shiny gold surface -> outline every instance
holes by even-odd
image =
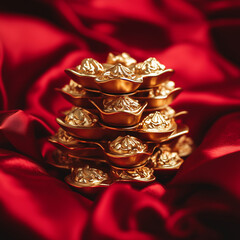
[[[141,119],[142,114],[147,105],[147,103],[145,103],[140,107],[138,111],[134,112],[127,111],[109,112],[104,111],[104,108],[103,103],[97,103],[93,101],[90,100],[91,102],[96,108],[99,112],[101,117],[101,120],[107,125],[121,127],[126,127],[133,126],[139,123]]]
[[[75,144],[77,143],[77,139],[70,135],[68,135],[70,134],[61,128],[59,128],[53,139],[54,139],[59,142],[61,143],[74,145]]]
[[[81,139],[96,140],[102,139],[109,133],[108,130],[96,124],[95,126],[91,127],[83,127],[71,125],[65,122],[63,117],[61,117],[56,119],[57,122],[60,126],[62,128],[66,131],[67,131],[72,135]]]
[[[158,61],[154,57],[150,57],[142,63],[139,63],[135,65],[135,73],[140,75],[157,74],[161,73],[166,67]]]
[[[95,60],[91,58],[85,58],[81,63],[81,65],[78,65],[76,68],[79,73],[89,75],[93,75],[95,76],[101,74],[104,70],[102,64]]]
[[[161,148],[153,154],[150,158],[151,163],[154,169],[178,169],[181,165],[183,163],[183,159],[181,159],[177,152],[171,152],[171,149],[167,148]]]
[[[163,83],[160,86],[156,88],[152,88],[149,92],[149,97],[154,97],[163,96],[161,97],[167,96],[169,95],[171,91],[173,91],[175,87],[175,83],[172,81],[167,81]]]
[[[101,75],[104,70],[104,67],[100,63],[95,60],[91,58],[87,58],[82,61],[81,65],[79,65],[75,68],[66,69],[65,71],[68,76],[75,81],[81,85],[85,88],[90,89],[98,89],[98,85],[94,81],[97,76]]]
[[[139,100],[134,100],[131,98],[127,96],[120,96],[118,97],[108,97],[104,99],[103,100],[103,110],[106,112],[137,112],[140,110],[141,106],[141,104],[137,101]]]
[[[114,177],[118,180],[125,181],[134,180],[146,182],[153,181],[155,180],[155,178],[153,174],[154,172],[153,168],[149,168],[145,166],[141,166],[136,168],[130,169],[121,169],[112,167],[112,169],[111,171]]]
[[[79,84],[78,84],[72,80],[70,80],[69,84],[66,85],[61,89],[65,92],[67,92],[73,95],[84,96],[86,95],[86,90],[82,88],[83,87]]]
[[[157,112],[151,113],[146,117],[143,120],[139,125],[139,127],[141,130],[150,131],[164,131],[171,128],[171,121],[166,119],[163,114],[159,111],[155,111]]]
[[[176,144],[173,148],[173,151],[177,151],[178,153],[181,157],[185,157],[191,154],[194,148],[194,144],[192,139],[191,138],[186,136],[187,135],[182,135],[184,136],[181,136],[178,140]]]
[[[110,153],[119,155],[126,154],[131,154],[140,153],[147,150],[147,145],[142,143],[143,142],[135,137],[128,135],[124,136],[120,136],[111,142],[109,142],[109,147]]]
[[[101,91],[108,93],[120,94],[124,94],[133,92],[140,86],[143,81],[142,77],[140,76],[135,75],[129,68],[122,65],[122,64],[119,63],[108,69],[101,75],[95,79],[96,82]]]
[[[175,87],[175,83],[170,79],[174,72],[174,69],[168,69],[155,58],[151,57],[139,63],[128,54],[124,53],[117,55],[109,53],[106,63],[102,64],[91,58],[84,59],[81,64],[74,68],[67,69],[66,72],[71,79],[69,83],[61,89],[57,89],[65,98],[75,106],[63,116],[56,119],[61,128],[49,140],[58,150],[53,153],[52,157],[48,162],[54,166],[61,168],[72,168],[72,173],[65,178],[69,184],[77,188],[88,189],[108,186],[115,182],[120,181],[148,183],[155,180],[154,171],[159,175],[167,170],[176,171],[183,162],[182,157],[188,156],[194,149],[192,140],[186,136],[189,130],[188,126],[184,125],[180,119],[187,111],[177,112],[169,106],[183,89]]]
[[[109,53],[107,59],[107,63],[111,64],[115,64],[120,63],[123,65],[128,67],[136,63],[137,61],[133,58],[127,53],[123,52],[125,53],[122,53],[118,55],[114,55],[113,53]]]
[[[78,107],[77,107],[73,109],[66,115],[65,119],[65,123],[66,123],[73,126],[86,127],[93,127],[98,121],[98,117],[93,114],[85,109]]]
[[[66,179],[67,182],[71,185],[78,187],[88,187],[100,185],[103,182],[108,180],[108,174],[101,170],[97,168],[93,168],[88,165],[83,166],[85,167],[73,168],[71,170],[71,175],[69,175]]]
[[[70,80],[69,84],[67,84],[61,89],[57,89],[59,88],[55,89],[60,92],[64,98],[75,106],[80,107],[87,109],[89,109],[93,108],[93,105],[90,103],[89,98],[90,98],[96,101],[102,99],[100,93],[87,91],[80,85],[76,83],[72,80]]]

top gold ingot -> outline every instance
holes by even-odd
[[[124,66],[120,63],[118,63],[112,67],[108,69],[98,78],[100,82],[101,81],[107,81],[113,79],[129,79],[138,81],[135,74],[127,67]]]
[[[135,137],[128,135],[126,136],[120,136],[118,137],[113,141],[109,143],[109,149],[111,153],[119,155],[126,154],[132,154],[141,153],[147,150],[147,145],[142,143],[141,140],[140,140]]]
[[[128,67],[134,64],[136,64],[137,61],[133,58],[127,53],[124,52],[118,55],[114,55],[113,53],[109,53],[107,59],[107,63],[111,64],[115,64],[120,63],[123,65]]]
[[[101,75],[97,78],[96,77],[95,81],[101,91],[105,93],[116,94],[126,94],[131,93],[137,90],[142,83],[144,79],[140,76],[136,76],[129,68],[124,66],[120,63],[118,63],[112,67],[108,69]]]
[[[171,121],[164,118],[164,115],[161,114],[161,112],[157,111],[153,113],[151,113],[146,117],[143,120],[140,124],[140,128],[144,129],[142,130],[153,131],[157,131],[166,130],[172,127],[171,122]]]
[[[154,57],[150,57],[142,63],[139,63],[135,65],[135,73],[141,75],[146,75],[154,73],[159,73],[163,71],[166,67],[158,61]]]
[[[81,65],[79,65],[75,68],[77,69],[79,73],[90,75],[96,75],[101,74],[104,70],[103,66],[102,65],[102,64],[95,60],[91,58],[88,58],[84,59],[81,63]]]
[[[79,107],[79,108],[76,107],[67,114],[65,118],[65,122],[69,124],[69,125],[83,127],[92,127],[98,122],[98,118],[95,115],[84,109]]]
[[[105,113],[106,112],[137,112],[140,110],[141,106],[137,100],[134,100],[127,96],[121,96],[119,97],[113,97],[105,98],[103,101],[103,105]]]

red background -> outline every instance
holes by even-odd
[[[236,0],[177,0],[173,1],[161,0],[91,0],[33,0],[19,1],[9,0],[0,2],[0,181],[0,232],[6,239],[172,239],[239,239],[240,209],[239,203],[240,193],[240,64],[240,3]],[[156,183],[141,190],[136,190],[125,184],[114,184],[94,201],[88,199],[72,190],[63,182],[54,177],[55,172],[45,162],[44,157],[49,148],[46,139],[58,129],[55,118],[60,111],[71,106],[53,88],[62,86],[69,80],[64,73],[64,69],[78,65],[84,57],[92,57],[103,63],[109,51],[120,52],[127,52],[133,57],[140,61],[152,56],[176,72],[172,80],[184,90],[172,106],[177,110],[188,110],[189,114],[185,121],[191,129],[190,134],[197,146],[196,150],[185,162],[176,177],[166,186]]]

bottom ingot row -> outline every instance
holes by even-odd
[[[191,149],[190,140],[187,144],[185,138],[185,143],[179,146],[179,151],[181,147],[181,151],[177,152],[173,151],[169,145],[163,145],[155,150],[153,154],[151,155],[143,165],[132,168],[124,168],[113,166],[107,163],[99,161],[99,159],[78,157],[69,155],[69,154],[58,149],[54,152],[52,157],[48,162],[56,167],[71,169],[71,174],[66,177],[65,179],[68,184],[77,188],[85,188],[103,186],[108,186],[115,182],[123,181],[126,182],[144,182],[146,183],[154,181],[155,179],[154,173],[159,174],[162,172],[176,172],[183,162],[183,159],[179,156],[179,152],[180,154],[185,155],[190,153]]]

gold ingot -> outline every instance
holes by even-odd
[[[74,68],[66,69],[65,71],[68,76],[79,84],[81,85],[85,88],[93,90],[98,90],[98,86],[95,81],[95,78],[102,74],[104,72],[104,68],[102,64],[101,64],[97,61],[91,58],[87,58],[82,61],[81,65],[78,66]]]
[[[102,102],[98,102],[98,103],[91,100],[90,99],[91,102],[96,108],[99,112],[102,120],[105,124],[112,126],[125,127],[133,126],[139,123],[140,120],[143,112],[147,105],[147,103],[143,103],[139,110],[134,112],[127,111],[111,112],[106,112],[102,109],[104,109],[103,103]]]
[[[70,80],[70,83],[64,86],[62,89],[56,88],[56,90],[60,92],[64,98],[75,106],[80,107],[87,109],[92,109],[93,107],[93,106],[89,100],[90,98],[96,101],[98,101],[101,99],[100,94],[101,93],[85,91],[87,90],[83,88],[82,87],[82,86],[76,83],[72,80]]]
[[[136,75],[128,68],[119,63],[115,65],[107,70],[100,76],[95,79],[96,83],[97,83],[99,88],[102,92],[116,94],[126,94],[134,92],[142,84],[143,80],[141,76]]]
[[[139,63],[135,65],[134,70],[135,74],[138,74],[142,76],[143,78],[143,82],[139,88],[139,89],[143,89],[152,88],[158,86],[162,83],[169,80],[175,71],[172,69],[165,69],[165,67],[164,65],[159,63],[156,59],[151,57],[152,58],[149,58],[142,63]]]

